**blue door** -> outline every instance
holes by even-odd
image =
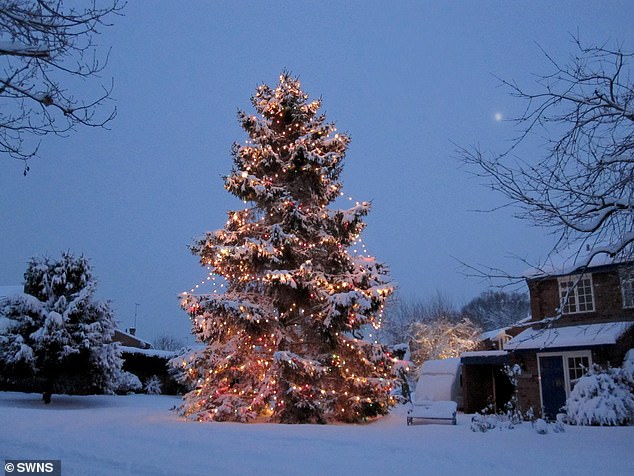
[[[542,401],[545,418],[554,419],[565,403],[566,399],[565,382],[563,364],[563,360],[561,356],[539,356],[541,384]]]

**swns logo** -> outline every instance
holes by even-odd
[[[13,476],[18,475],[22,476],[35,475],[40,475],[45,474],[49,476],[61,476],[61,460],[5,460],[5,476]]]

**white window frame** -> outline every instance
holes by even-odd
[[[537,353],[538,374],[540,397],[540,402],[543,409],[544,405],[543,396],[542,394],[540,357],[559,356],[562,358],[562,363],[565,385],[566,399],[569,398],[572,388],[572,384],[569,373],[568,360],[569,358],[580,357],[586,357],[588,360],[588,370],[593,366],[592,358],[592,354],[591,350],[579,350],[577,351],[551,352]]]
[[[622,299],[623,308],[625,309],[634,308],[634,269],[628,268],[622,269],[619,270],[619,276]]]
[[[592,274],[588,273],[589,274],[564,276],[558,278],[558,288],[561,310],[562,314],[573,314],[594,312],[596,307],[595,306],[594,287],[593,285]],[[581,283],[586,280],[589,281],[591,309],[580,310],[579,291],[582,288]],[[566,289],[562,291],[562,285],[566,282]],[[569,304],[572,300],[574,304],[574,308]],[[572,286],[568,286],[568,283],[572,283]]]

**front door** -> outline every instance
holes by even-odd
[[[554,419],[566,402],[566,388],[562,356],[558,355],[554,356],[540,356],[539,360],[542,400],[544,416],[550,419]]]

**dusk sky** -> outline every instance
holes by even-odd
[[[524,2],[442,1],[376,2],[372,1],[268,2],[131,2],[97,40],[111,58],[102,79],[107,85],[114,78],[113,96],[118,113],[109,130],[81,129],[67,138],[42,138],[39,158],[30,162],[31,172],[24,178],[22,162],[6,159],[0,163],[0,286],[21,284],[29,257],[36,255],[58,256],[66,250],[89,257],[98,280],[98,296],[111,299],[122,329],[130,326],[138,303],[138,335],[148,340],[168,333],[184,340],[191,329],[186,313],[179,309],[178,295],[203,280],[207,274],[187,248],[194,238],[224,225],[227,211],[244,205],[224,190],[222,176],[231,172],[231,144],[247,139],[236,120],[237,109],[252,111],[249,99],[259,83],[275,86],[280,72],[286,69],[299,76],[309,96],[322,98],[327,119],[352,136],[342,178],[345,196],[374,203],[363,237],[369,252],[388,265],[403,297],[423,299],[440,291],[461,305],[487,288],[488,283],[462,275],[458,260],[521,272],[527,267],[517,256],[534,263],[544,256],[553,244],[548,232],[513,218],[512,207],[491,213],[476,212],[505,203],[457,159],[456,144],[501,151],[514,135],[512,124],[504,120],[517,114],[524,105],[511,97],[496,76],[532,88],[536,74],[552,71],[542,49],[564,64],[574,49],[572,34],[588,45],[634,47],[634,1],[525,1]],[[97,95],[98,82],[89,85]]]

